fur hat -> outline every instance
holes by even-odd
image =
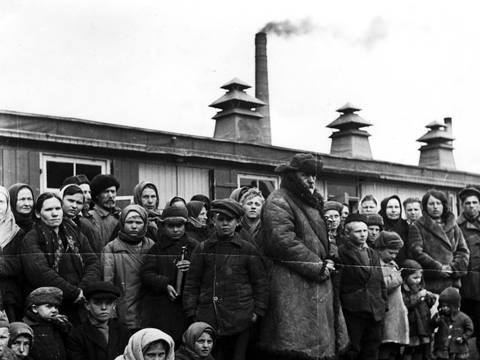
[[[351,222],[362,222],[366,224],[367,224],[367,217],[363,214],[356,213],[354,214],[350,214],[345,220],[344,225],[346,225]]]
[[[119,182],[118,181],[113,175],[107,174],[97,174],[92,180],[90,184],[92,201],[96,201],[97,196],[101,193],[101,192],[110,187],[115,186],[116,190],[118,190],[120,186]]]
[[[56,287],[39,287],[31,292],[27,297],[26,302],[26,308],[30,308],[33,305],[37,305],[50,304],[60,306],[62,302],[63,298],[63,291]]]
[[[319,156],[315,156],[309,153],[298,153],[300,154],[295,154],[289,162],[278,166],[274,169],[276,173],[282,173],[294,171],[298,171],[303,172],[309,175],[317,175],[321,170],[323,166],[323,162]]]
[[[378,249],[400,250],[403,246],[404,244],[401,238],[396,232],[390,231],[381,231],[375,242],[375,248]]]
[[[326,201],[323,208],[324,212],[328,211],[329,210],[336,210],[340,215],[343,209],[343,204],[339,203],[341,202],[333,201]]]
[[[439,299],[439,303],[445,303],[449,305],[460,307],[461,297],[458,289],[453,287],[447,287],[447,288],[443,290],[440,294]]]
[[[109,282],[103,281],[96,281],[87,285],[84,291],[84,295],[87,300],[92,299],[115,299],[121,296],[120,289]]]
[[[238,219],[242,217],[244,213],[243,207],[236,201],[229,198],[218,200],[212,200],[210,213],[215,214],[222,214],[230,218],[234,218]]]
[[[188,211],[186,207],[172,206],[168,206],[162,212],[160,221],[164,223],[166,222],[173,223],[186,223],[187,221],[188,215]]]
[[[467,187],[461,190],[458,195],[462,203],[467,197],[472,196],[476,196],[479,201],[480,199],[480,191],[477,189],[471,186],[469,187]]]
[[[382,228],[384,227],[384,222],[382,217],[378,214],[366,214],[367,224],[368,226],[372,225],[376,225]]]

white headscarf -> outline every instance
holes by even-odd
[[[10,207],[10,200],[9,191],[4,187],[0,185],[0,196],[5,196],[7,204],[6,212],[0,219],[0,248],[3,249],[14,237],[20,229],[18,225],[16,224],[15,220],[14,215]]]
[[[144,360],[143,352],[153,343],[163,339],[166,343],[170,346],[166,356],[166,360],[174,360],[174,342],[172,338],[167,334],[159,329],[151,328],[145,328],[134,333],[130,338],[124,352],[123,356],[119,356],[114,360]]]

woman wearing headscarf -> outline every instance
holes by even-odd
[[[204,322],[195,322],[189,326],[183,335],[182,339],[182,343],[179,349],[175,353],[175,360],[215,360],[211,354],[215,340],[215,331],[213,327]]]
[[[159,329],[151,328],[145,328],[134,333],[130,338],[123,355],[118,356],[115,360],[147,360],[151,359],[170,360],[174,360],[174,341],[169,335]]]
[[[188,220],[185,226],[186,233],[190,238],[195,240],[199,242],[205,241],[210,235],[210,233],[207,222],[208,221],[207,210],[204,203],[200,201],[191,201],[186,204],[188,215]]]
[[[134,331],[140,328],[140,306],[143,293],[141,286],[140,271],[144,261],[144,256],[154,244],[154,241],[146,237],[148,216],[146,210],[142,207],[138,205],[129,205],[122,211],[120,219],[120,230],[117,237],[106,245],[103,251],[102,256],[103,280],[110,282],[121,289],[121,296],[118,300],[117,306],[117,310],[119,317],[122,322],[129,330]]]
[[[10,207],[10,198],[8,190],[4,187],[0,185],[0,281],[0,294],[6,314],[10,321],[17,321],[22,318],[23,306],[23,300],[21,284],[21,262],[18,255],[20,250],[21,242],[25,234],[16,223],[13,212]]]
[[[32,229],[34,222],[34,205],[35,199],[33,193],[33,191],[29,185],[22,183],[16,183],[8,189],[10,196],[10,206],[13,213],[15,217],[15,221],[18,226],[26,233]]]
[[[159,235],[158,233],[160,226],[160,217],[161,213],[159,209],[159,197],[157,188],[152,182],[142,181],[134,187],[134,203],[139,205],[143,207],[147,212],[148,216],[147,237],[148,237],[156,242]]]
[[[378,214],[383,217],[384,227],[384,231],[392,231],[398,234],[401,238],[404,243],[404,247],[400,251],[397,256],[396,261],[400,266],[407,257],[409,225],[408,225],[407,221],[402,218],[402,204],[400,199],[398,195],[393,195],[386,198],[381,201],[381,208]]]
[[[12,322],[9,326],[9,331],[10,335],[8,343],[9,348],[14,352],[17,360],[33,360],[29,355],[30,350],[33,344],[34,336],[33,330],[30,326],[25,323],[21,322]]]

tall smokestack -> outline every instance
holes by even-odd
[[[260,123],[262,142],[266,144],[271,144],[271,127],[270,123],[269,100],[268,74],[267,63],[267,36],[265,32],[260,32],[255,35],[255,97],[263,101],[266,105],[258,109],[257,112],[264,116],[260,119]]]

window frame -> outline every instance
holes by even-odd
[[[40,192],[51,191],[56,191],[59,189],[53,188],[47,188],[47,161],[59,162],[72,163],[73,167],[74,175],[75,175],[76,164],[91,165],[97,166],[101,166],[101,174],[110,174],[111,165],[111,161],[107,159],[97,159],[86,157],[78,156],[69,156],[57,154],[45,153],[40,153]]]
[[[238,189],[241,185],[241,179],[245,179],[256,180],[257,182],[257,188],[258,186],[258,181],[273,181],[274,183],[274,190],[278,190],[280,182],[280,178],[281,177],[277,176],[259,175],[243,173],[237,173],[237,187]]]

